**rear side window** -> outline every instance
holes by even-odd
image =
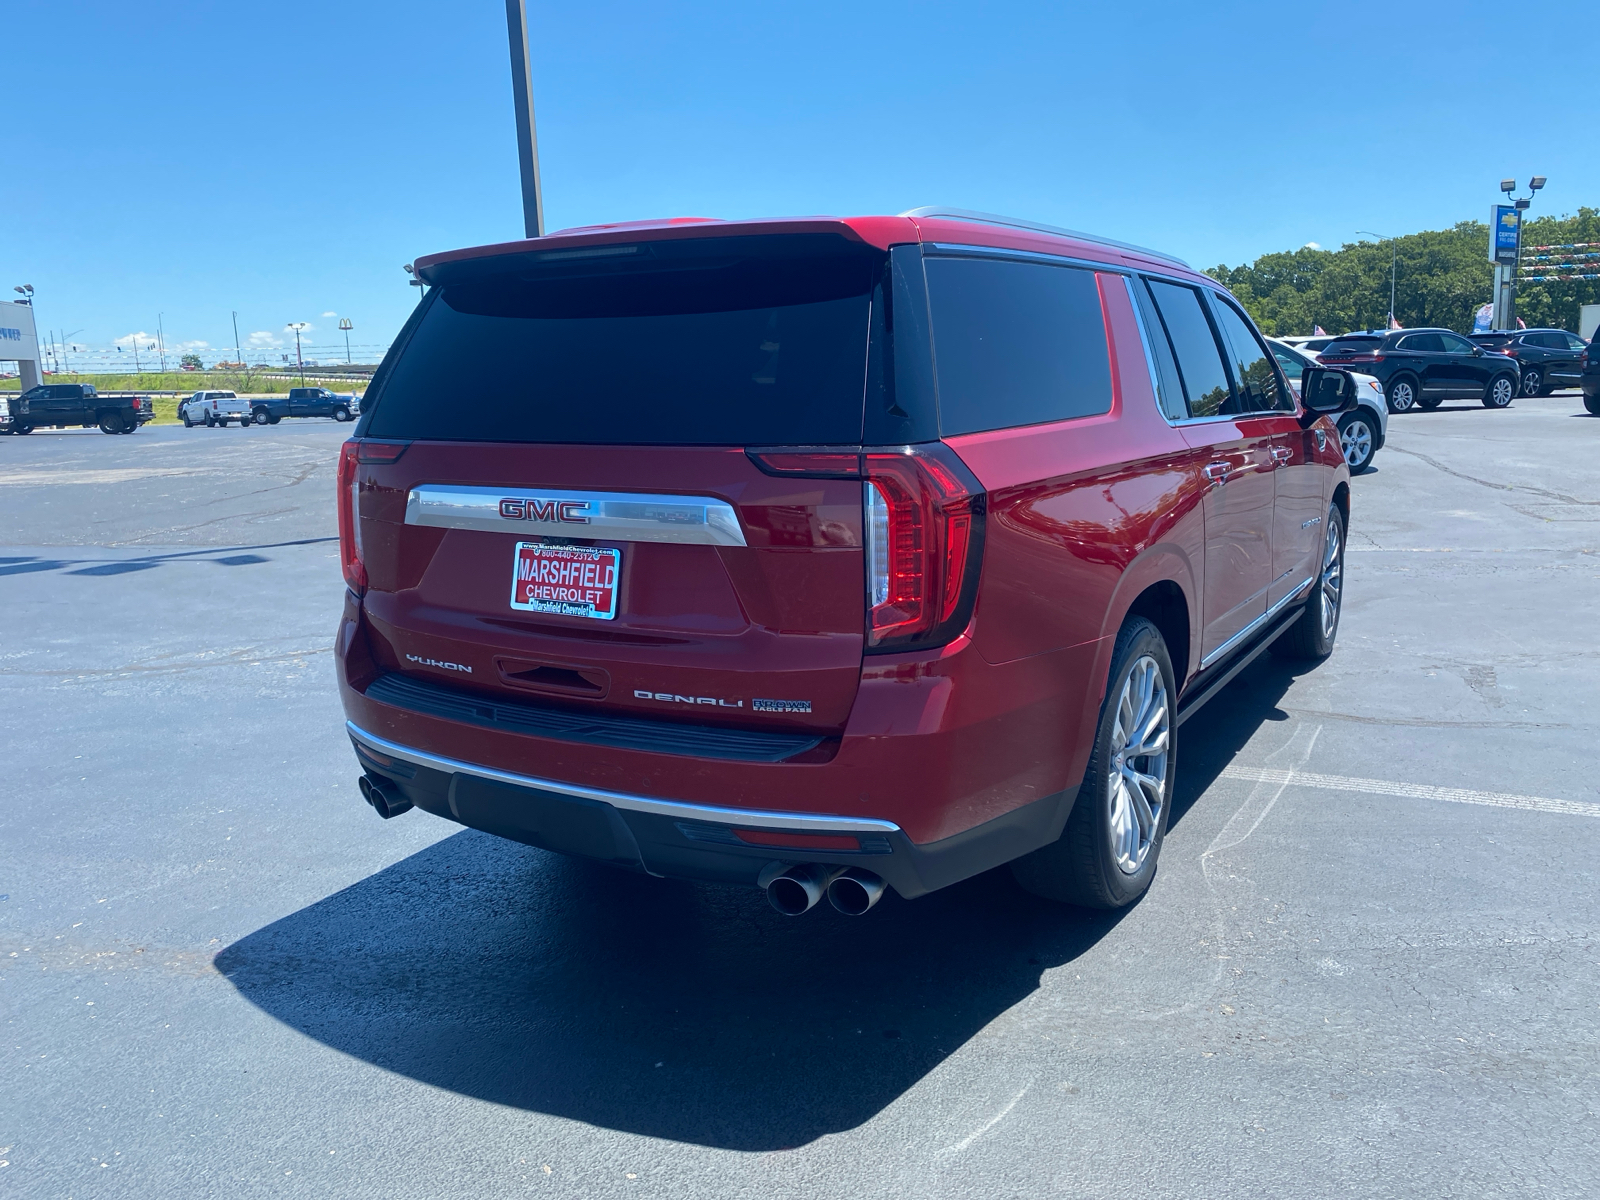
[[[871,296],[886,255],[834,234],[664,240],[628,245],[545,251],[446,265],[403,347],[369,390],[367,434],[378,437],[505,442],[686,445],[859,444],[862,437]]]
[[[971,257],[927,257],[925,264],[931,314],[941,433],[951,435],[1024,426],[1108,412],[1111,406],[1109,352],[1096,277],[1093,271],[1075,267]]]
[[[1149,285],[1171,343],[1184,385],[1189,417],[1210,417],[1238,411],[1212,328],[1203,308],[1200,296],[1193,288],[1151,279]]]
[[[1184,420],[1188,414],[1182,386],[1166,331],[1144,279],[1130,279],[1128,285],[1134,300],[1148,351],[1154,366],[1158,405],[1170,421]]]
[[[1383,339],[1375,337],[1344,337],[1335,340],[1318,353],[1327,356],[1334,356],[1371,353],[1377,349]]]
[[[1286,408],[1284,391],[1280,386],[1273,360],[1243,316],[1227,301],[1214,296],[1212,305],[1227,345],[1231,348],[1230,362],[1244,408],[1248,411],[1272,411]]]

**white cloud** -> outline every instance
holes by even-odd
[[[1321,250],[1322,248],[1320,244],[1313,241],[1306,243],[1303,248],[1315,250]]]
[[[270,348],[283,345],[283,341],[273,333],[266,331],[255,331],[248,336],[247,343],[253,348]]]
[[[131,348],[135,346],[143,347],[156,341],[155,336],[143,331],[138,331],[115,339],[113,344],[120,347]]]
[[[321,314],[324,318],[332,318],[337,316],[338,314],[332,311],[328,311]]]
[[[174,349],[180,352],[188,352],[193,351],[206,350],[211,348],[208,342],[201,340],[190,340],[176,344],[176,346],[169,346],[168,349]]]

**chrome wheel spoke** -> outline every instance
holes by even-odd
[[[1171,725],[1166,686],[1159,666],[1151,655],[1141,655],[1129,669],[1116,700],[1110,743],[1111,760],[1107,774],[1107,816],[1112,854],[1121,872],[1135,874],[1144,864],[1157,837],[1165,805]]]

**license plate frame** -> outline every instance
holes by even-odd
[[[619,608],[622,555],[621,548],[518,541],[514,549],[510,607],[519,611],[613,621]]]

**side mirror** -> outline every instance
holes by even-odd
[[[1307,428],[1323,416],[1329,416],[1353,410],[1357,405],[1357,389],[1353,377],[1346,371],[1325,367],[1305,368],[1301,381],[1301,398],[1304,412],[1300,422]]]

